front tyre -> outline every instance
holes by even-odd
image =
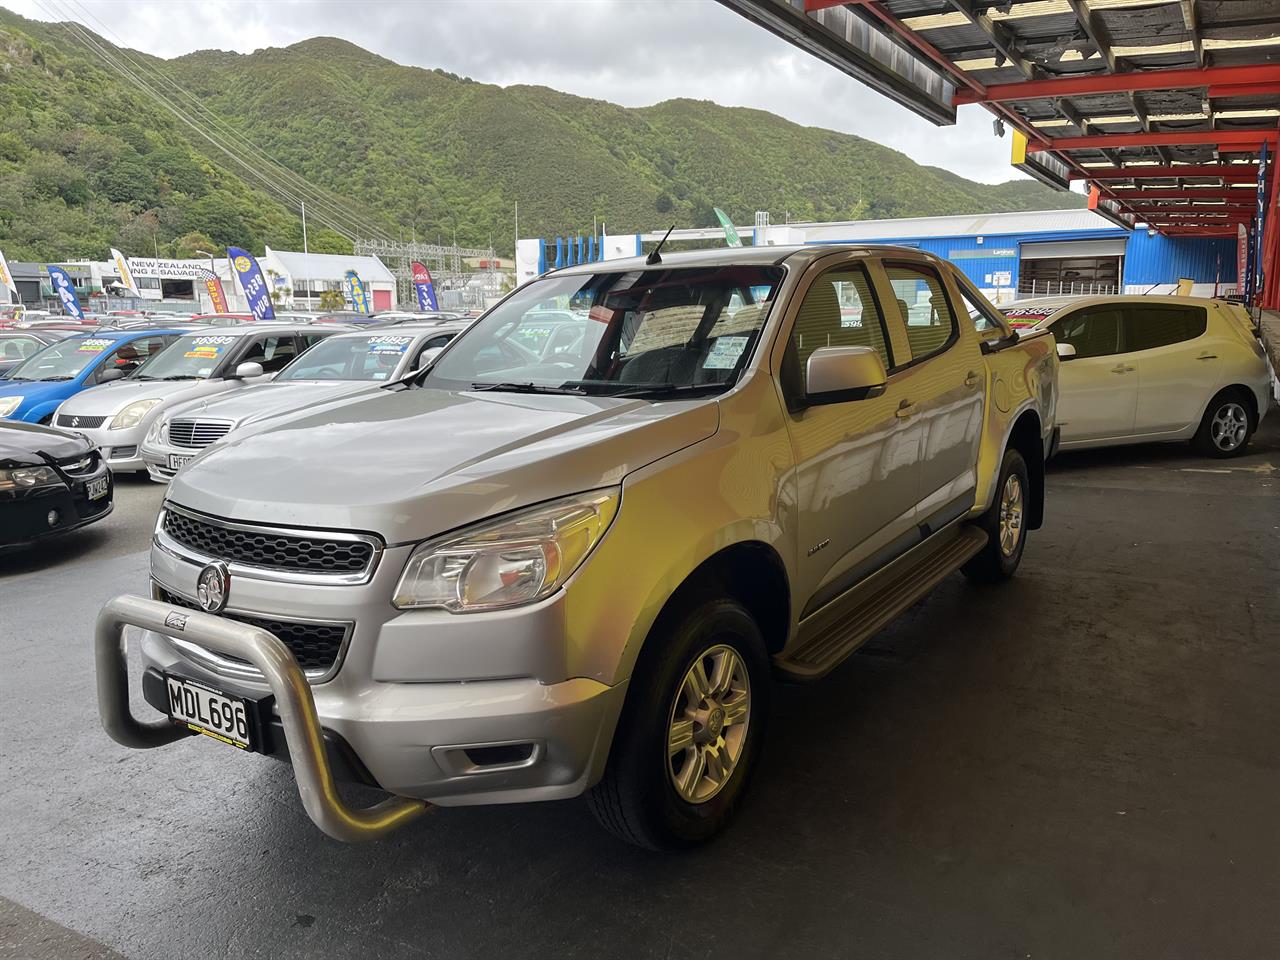
[[[764,641],[756,622],[742,605],[732,599],[718,598],[695,603],[662,618],[651,634],[634,673],[604,776],[587,795],[590,808],[602,826],[625,841],[654,850],[686,849],[708,840],[728,824],[746,790],[759,755],[769,709],[770,671]]]
[[[962,567],[962,573],[975,582],[996,583],[1012,577],[1020,562],[1025,545],[1028,502],[1031,492],[1027,467],[1024,459],[1018,450],[1008,449],[1004,455],[993,504],[976,523],[988,534],[988,544]]]

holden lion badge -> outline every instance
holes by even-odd
[[[207,613],[218,614],[226,607],[230,588],[230,574],[227,564],[221,561],[215,561],[205,566],[198,575],[196,588],[198,601],[201,609]]]

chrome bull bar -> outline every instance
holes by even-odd
[[[95,655],[100,719],[108,735],[124,746],[143,749],[164,746],[190,734],[167,719],[140,721],[131,714],[124,626],[132,626],[189,640],[219,653],[247,660],[260,670],[275,698],[302,803],[313,822],[331,838],[350,843],[378,839],[409,822],[432,806],[424,800],[393,796],[367,809],[351,809],[338,794],[332,775],[310,685],[287,647],[270,632],[250,625],[132,595],[121,595],[109,601],[98,615],[95,634]]]

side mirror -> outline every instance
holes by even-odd
[[[1057,354],[1060,360],[1064,361],[1075,358],[1077,354],[1075,347],[1069,343],[1057,343],[1056,348]]]
[[[820,347],[810,355],[807,363],[805,405],[822,405],[846,402],[880,395],[884,390],[887,379],[887,373],[880,355],[874,348],[864,346]]]
[[[113,368],[102,371],[97,378],[99,383],[106,383],[116,381],[125,377],[125,371],[117,368]]]
[[[261,364],[256,362],[243,362],[236,367],[232,379],[246,379],[260,377],[264,375],[264,370]]]
[[[425,349],[418,359],[418,363],[413,373],[419,373],[424,372],[432,366],[438,356],[442,352],[443,347]]]

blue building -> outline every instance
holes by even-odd
[[[1172,293],[1180,279],[1193,280],[1193,295],[1204,296],[1234,292],[1236,285],[1236,240],[1228,238],[1168,237],[1142,227],[1129,231],[1086,209],[1059,210],[819,223],[808,222],[737,227],[745,242],[771,245],[833,243],[890,243],[923,249],[953,262],[995,303],[1049,292]],[[664,236],[666,230],[603,236],[585,243],[579,236],[521,240],[518,245],[517,268],[520,283],[558,266],[638,255]],[[671,239],[712,245],[724,243],[723,230],[716,228],[675,229]]]
[[[952,261],[993,301],[1046,292],[1090,291],[1132,293],[1170,293],[1180,279],[1192,279],[1194,295],[1208,296],[1234,291],[1236,284],[1236,241],[1229,238],[1168,237],[1144,229],[1126,230],[1086,209],[1076,209],[975,215],[965,215],[823,224],[791,224],[784,228],[769,228],[770,235],[783,229],[804,234],[801,242],[886,242],[919,248]],[[793,234],[784,242],[797,242]]]

